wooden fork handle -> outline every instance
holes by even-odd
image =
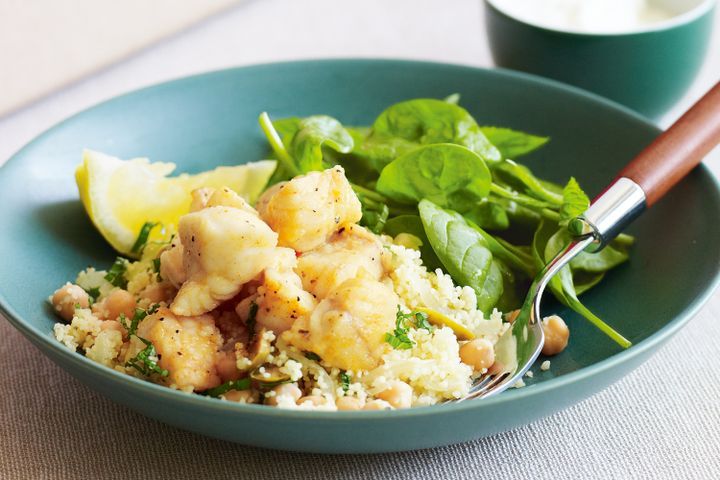
[[[664,196],[669,190],[692,170],[720,141],[720,81],[689,110],[668,129],[659,136],[619,173],[618,178],[627,177],[639,185],[645,193],[648,207]]]

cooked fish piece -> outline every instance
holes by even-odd
[[[160,256],[160,274],[162,278],[169,281],[175,288],[179,288],[187,279],[187,274],[183,265],[184,249],[179,237],[175,236],[171,241],[170,248],[162,252]]]
[[[267,206],[271,198],[282,188],[289,182],[284,181],[275,184],[263,192],[258,199],[256,203],[255,207],[261,217],[265,215],[267,210]]]
[[[226,206],[213,206],[182,216],[179,222],[178,232],[184,250],[183,263],[187,276],[172,304],[171,309],[175,315],[194,316],[209,312],[225,301],[239,293],[243,285],[259,274],[271,262],[277,241],[277,234],[255,214],[248,211]]]
[[[296,265],[296,255],[292,249],[284,248],[277,248],[273,254],[273,261],[264,271],[262,284],[257,291],[256,302],[258,306],[256,318],[257,324],[271,330],[277,335],[291,328],[296,320],[307,317],[316,307],[317,303],[313,296],[304,289],[300,278],[297,273],[293,270]]]
[[[283,334],[284,340],[302,350],[313,352],[321,357],[323,361],[333,367],[353,371],[373,369],[378,365],[383,354],[387,352],[389,347],[385,340],[385,334],[393,330],[399,299],[391,288],[362,274],[344,282],[319,304],[309,317],[299,319],[293,324],[292,329]]]
[[[377,236],[358,225],[352,225],[331,236],[329,242],[302,254],[297,260],[297,270],[302,280],[303,287],[318,298],[325,298],[329,292],[347,280],[356,276],[360,270],[364,270],[370,279],[380,280],[384,272],[381,260],[383,253],[382,245]]]
[[[241,210],[245,210],[251,213],[257,214],[256,210],[234,191],[228,187],[224,187],[217,189],[209,187],[204,187],[193,190],[191,194],[192,199],[191,201],[190,212],[198,211],[208,207],[219,206],[225,206],[237,208]]]
[[[192,317],[176,316],[168,308],[160,308],[157,312],[145,318],[138,327],[137,335],[150,341],[156,349],[158,366],[169,371],[168,383],[182,390],[200,391],[217,386],[222,382],[215,366],[217,354],[223,342],[220,332],[215,325],[212,316],[206,315]],[[134,351],[129,352],[129,355],[137,355],[137,346]],[[142,343],[139,348],[145,348]]]
[[[312,172],[295,178],[279,187],[269,199],[263,198],[258,205],[261,217],[279,236],[278,244],[302,252],[310,250],[323,244],[334,232],[358,222],[362,216],[360,203],[345,176],[342,167],[337,166],[322,172]]]

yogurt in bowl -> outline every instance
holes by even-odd
[[[493,4],[507,13],[517,18],[528,22],[563,30],[579,31],[589,33],[609,33],[630,31],[640,28],[652,26],[676,16],[680,12],[668,2],[641,0],[494,0]],[[691,2],[682,2],[686,5]]]
[[[702,65],[712,29],[715,0],[485,0],[485,24],[492,56],[498,66],[545,76],[578,86],[615,100],[652,118],[659,118],[684,94]]]

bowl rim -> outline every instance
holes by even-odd
[[[498,14],[532,28],[542,31],[571,37],[594,38],[612,37],[612,38],[636,36],[651,33],[668,31],[690,23],[702,17],[714,8],[718,0],[703,0],[694,7],[687,11],[664,20],[648,25],[621,31],[588,31],[572,28],[563,28],[537,22],[525,18],[521,18],[509,12],[503,7],[497,4],[499,0],[483,0],[484,4]]]
[[[45,354],[49,350],[83,370],[106,376],[108,381],[136,392],[211,411],[237,415],[247,414],[258,415],[280,419],[329,421],[376,420],[392,420],[431,414],[456,413],[512,401],[536,397],[546,392],[597,375],[660,345],[686,324],[704,305],[720,284],[720,264],[702,293],[696,297],[669,323],[633,346],[586,367],[524,388],[508,390],[501,395],[476,401],[435,405],[388,411],[322,411],[281,409],[261,405],[236,403],[172,389],[116,371],[71,351],[53,337],[51,332],[44,332],[25,321],[0,290],[0,313],[18,330]],[[187,82],[201,82],[213,76],[255,70],[272,69],[280,66],[300,68],[311,65],[335,65],[350,64],[370,66],[380,64],[402,66],[421,66],[470,73],[482,73],[500,77],[511,78],[532,84],[547,87],[589,100],[599,106],[617,111],[637,122],[660,133],[658,126],[633,110],[595,94],[567,84],[535,75],[498,68],[485,68],[453,63],[384,58],[338,58],[334,59],[314,59],[264,63],[214,70],[156,83],[103,100],[70,116],[48,128],[24,145],[0,167],[0,175],[8,171],[7,165],[19,163],[33,148],[74,120],[114,102],[121,102],[127,97],[141,93],[145,94]],[[699,168],[713,183],[716,192],[720,193],[720,180],[702,163]]]

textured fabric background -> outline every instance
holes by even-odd
[[[286,453],[244,447],[177,430],[140,416],[92,392],[51,363],[5,321],[0,320],[0,479],[78,478],[306,478],[319,479],[394,478],[509,478],[568,479],[589,478],[716,479],[720,470],[720,369],[714,366],[720,357],[720,292],[716,294],[695,319],[640,369],[605,391],[569,409],[522,428],[477,441],[444,448],[409,453],[359,456],[326,456]],[[189,73],[233,65],[292,58],[330,56],[377,56],[418,58],[481,65],[490,65],[481,26],[478,0],[366,0],[362,2],[267,0],[253,2],[220,16],[10,116],[0,120],[0,163],[35,135],[57,121],[93,103],[137,87]],[[679,110],[720,77],[720,43],[716,34],[710,57],[701,75]],[[720,158],[717,154],[707,163],[719,175]]]

